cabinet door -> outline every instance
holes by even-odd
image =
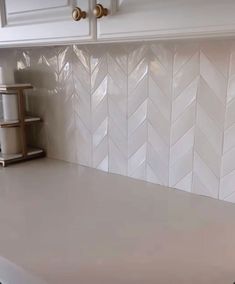
[[[109,10],[110,14],[97,20],[97,31],[99,39],[113,39],[148,38],[166,38],[189,37],[206,36],[215,35],[234,34],[235,28],[235,0],[143,0],[100,0],[99,3]]]
[[[14,0],[1,0],[1,23],[2,25],[0,29],[0,45],[11,45],[38,44],[71,42],[79,40],[90,40],[94,39],[94,30],[95,20],[91,17],[92,13],[91,12],[94,6],[95,0],[49,0],[45,1],[33,0],[22,0],[18,1]],[[82,10],[87,12],[87,17],[78,21],[73,20],[72,15],[72,9],[77,6]]]

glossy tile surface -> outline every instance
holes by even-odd
[[[49,157],[60,159],[99,169],[108,172],[116,173],[144,180],[219,199],[235,202],[235,190],[234,186],[235,174],[235,118],[234,114],[235,102],[235,43],[231,40],[208,40],[204,41],[157,43],[158,42],[88,45],[80,46],[46,47],[0,50],[0,59],[3,65],[5,61],[16,69],[15,75],[18,82],[31,82],[35,87],[28,99],[28,107],[35,113],[42,116],[45,123],[34,140],[39,144],[46,147]]]
[[[100,283],[105,284],[180,283],[184,284],[233,283],[235,278],[234,271],[235,256],[234,252],[235,242],[235,207],[231,204],[183,192],[121,176],[106,173],[89,168],[50,159],[41,159],[26,163],[18,164],[4,169],[0,167],[0,224],[1,228],[0,241],[0,278],[7,275],[1,256],[13,263],[18,267],[9,266],[15,273],[17,281],[8,282],[12,284],[26,283],[20,279],[32,279],[26,284],[69,284],[80,283],[85,284]]]

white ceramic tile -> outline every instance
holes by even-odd
[[[182,155],[183,156],[191,150],[193,149],[194,143],[195,132],[193,127],[187,131],[175,144],[171,146],[170,151],[170,164],[171,166],[181,159]]]
[[[150,57],[149,67],[150,73],[152,78],[154,79],[161,90],[165,95],[170,97],[171,96],[171,92],[172,72],[170,68],[170,70],[166,69],[166,67],[161,64],[157,57],[152,57],[151,59]]]
[[[142,170],[142,166],[145,162],[146,160],[146,156],[147,146],[145,142],[130,158],[129,156],[128,163],[128,174],[129,176],[133,176],[133,175],[138,168],[141,167]]]
[[[73,61],[75,57],[77,61],[78,60],[79,60],[87,72],[89,72],[90,68],[90,57],[87,49],[86,48],[75,45],[72,46],[74,54]]]
[[[217,198],[217,194],[216,192],[214,193],[209,187],[208,189],[206,182],[205,184],[201,182],[200,178],[196,175],[198,174],[194,174],[193,179],[193,185],[192,192],[200,195],[211,197]]]
[[[108,131],[110,141],[116,145],[119,149],[121,153],[127,157],[128,150],[127,145],[128,138],[127,137],[127,128],[126,126],[126,130],[124,133],[122,130],[119,123],[116,122],[119,122],[112,119],[110,117],[108,122],[109,126]]]
[[[148,92],[147,94],[148,88],[148,83],[147,76],[145,76],[138,84],[134,90],[133,92],[129,92],[128,97],[128,112],[129,116],[133,114],[136,110],[147,98]]]
[[[114,143],[110,138],[109,143],[109,172],[115,173],[123,175],[127,175],[127,155],[124,155],[122,150],[120,150],[120,144],[114,144]]]
[[[174,47],[172,44],[168,43],[157,43],[159,44],[154,43],[156,44],[151,44],[150,47],[151,50],[158,59],[163,66],[164,66],[167,71],[168,69],[170,74],[172,72],[173,64],[173,51]]]
[[[225,107],[217,97],[213,91],[208,85],[203,78],[201,78],[199,88],[198,99],[197,101],[204,110],[213,120],[216,125],[221,129],[223,129],[224,125],[225,113]]]
[[[169,144],[170,136],[170,121],[167,120],[161,113],[157,106],[155,106],[149,99],[148,110],[148,114],[147,112],[148,118],[148,119],[154,129],[155,129],[165,142]]]
[[[92,110],[95,110],[99,104],[100,104],[107,94],[107,75],[100,84],[92,95],[92,102],[91,100],[92,106]]]
[[[201,43],[201,49],[202,51],[214,65],[216,69],[220,72],[226,77],[228,76],[229,63],[230,55],[230,49],[231,43],[228,41],[219,40],[217,41],[208,41]]]
[[[161,159],[161,156],[156,152],[151,144],[149,144],[148,147],[147,156],[148,164],[159,181],[161,185],[168,185],[169,181],[169,168],[168,161],[165,159]]]
[[[93,110],[91,114],[92,118],[92,131],[94,132],[107,117],[108,113],[108,107],[107,98],[104,98],[100,104],[99,104],[95,110]]]
[[[107,59],[105,55],[100,61],[96,67],[93,71],[90,78],[91,82],[91,87],[92,91],[95,91],[99,86],[103,80],[104,78],[107,74]]]
[[[216,198],[218,198],[219,186],[219,180],[214,174],[208,167],[198,154],[194,153],[194,169],[193,184],[192,191],[195,193],[204,195]]]
[[[116,63],[122,70],[126,75],[128,71],[128,59],[127,61],[128,55],[125,49],[125,45],[121,44],[112,44],[114,45],[110,45],[108,49],[109,54]]]
[[[90,70],[92,74],[100,63],[100,67],[101,65],[102,67],[104,62],[105,64],[106,58],[107,53],[105,47],[104,49],[104,45],[101,44],[101,45],[94,46],[96,45],[84,46],[88,48],[86,50],[89,55]],[[83,48],[83,52],[84,54],[84,50]],[[95,71],[98,72],[98,70]]]
[[[115,107],[119,109],[123,114],[124,115],[126,115],[127,109],[127,87],[126,90],[123,92],[122,92],[118,85],[115,83],[115,78],[111,78],[109,75],[108,80],[108,100],[115,104]],[[125,82],[122,83],[127,86],[127,83]]]
[[[105,171],[108,171],[108,159],[107,161],[108,153],[108,142],[107,137],[106,135],[102,141],[101,141],[97,147],[93,149],[93,167],[101,169]]]
[[[78,163],[87,166],[92,166],[92,136],[88,129],[83,123],[80,119],[77,119],[77,129],[75,130],[77,137],[76,141],[77,143],[77,148],[76,146],[77,153]]]
[[[235,100],[233,100],[227,104],[226,112],[225,121],[225,129],[226,129],[232,126],[235,122]]]
[[[161,158],[162,161],[165,161],[165,163],[168,163],[169,157],[169,145],[167,144],[149,122],[148,124],[148,141]]]
[[[230,149],[232,150],[226,152],[226,154],[225,152],[223,156],[222,167],[222,176],[228,175],[230,173],[235,170],[235,148]]]
[[[224,133],[224,152],[226,152],[234,148],[235,144],[235,124],[233,125],[227,129]]]
[[[198,128],[196,128],[195,137],[195,150],[206,164],[211,171],[219,178],[220,174],[221,158],[221,156],[217,153],[213,147],[209,142],[207,136]]]
[[[139,165],[139,166],[135,168],[134,172],[133,172],[130,174],[129,175],[130,177],[142,180],[146,180],[146,165],[144,160],[143,163]]]
[[[160,184],[162,183],[158,178],[152,169],[149,165],[147,165],[146,170],[146,177],[147,181],[153,183]]]
[[[133,155],[142,145],[146,143],[147,137],[147,124],[145,120],[138,128],[138,129],[128,137],[128,152],[129,156]]]
[[[174,86],[173,84],[174,90],[174,96],[175,98],[180,95],[182,91],[192,83],[199,74],[199,54],[198,52],[194,54],[174,75]]]
[[[128,56],[128,72],[129,74],[133,72],[134,69],[138,68],[140,61],[142,61],[144,57],[145,58],[148,51],[148,46],[144,44],[142,44],[136,43],[138,44],[133,43],[135,44],[127,44],[126,48]]]
[[[235,75],[231,76],[230,76],[228,84],[228,87],[227,100],[229,102],[234,99],[235,99]]]
[[[234,187],[235,181],[235,173],[233,172],[230,173],[230,174],[226,176],[221,179],[220,195],[220,199],[224,200],[228,199],[229,196],[235,193]]]
[[[172,120],[175,121],[196,99],[196,97],[198,89],[199,78],[197,76],[196,79],[191,82],[174,101],[173,103],[172,112]]]
[[[147,162],[150,169],[151,169],[149,173],[152,178],[155,176],[157,179],[162,181],[161,184],[165,184],[166,185],[168,184],[169,160],[169,143],[166,143],[166,142],[152,125],[149,120],[148,127],[148,151]]]
[[[216,95],[221,101],[223,103],[225,103],[226,99],[226,83],[227,83],[226,79],[216,68],[216,67],[208,58],[202,51],[200,54],[200,73],[203,78],[207,84]]]
[[[187,109],[185,111],[172,125],[171,140],[171,145],[174,145],[188,130],[192,128],[195,122],[195,106],[196,104],[194,103]]]
[[[120,89],[120,90],[122,93],[126,91],[127,86],[125,83],[127,79],[127,75],[125,71],[123,69],[117,62],[117,57],[114,57],[109,54],[108,57],[108,63],[107,61],[108,67],[108,72],[110,76],[110,77],[114,79],[115,83]]]
[[[170,121],[171,113],[171,101],[167,95],[161,91],[161,90],[154,80],[153,80],[151,76],[149,76],[149,85],[148,83],[149,98],[151,99],[151,103],[152,103],[157,107],[160,109],[158,110],[162,112],[161,113],[165,118],[166,120]]]
[[[106,117],[105,119],[96,130],[93,135],[93,147],[97,147],[101,142],[107,134],[108,130],[108,120]]]
[[[230,77],[234,75],[235,75],[235,42],[233,41],[232,41],[230,49],[230,60],[229,73],[230,73],[229,75]]]
[[[234,202],[235,198],[234,178],[235,174],[234,154],[235,144],[235,117],[234,113],[235,83],[235,53],[234,44],[228,40],[220,41],[213,40],[209,41],[155,43],[105,44],[95,45],[25,48],[14,50],[0,50],[0,62],[7,62],[14,68],[18,68],[17,80],[31,82],[36,88],[29,96],[29,107],[39,115],[43,116],[45,123],[43,131],[49,156],[82,164],[100,169],[166,185],[171,185],[179,189],[218,198],[220,190],[219,198]]]
[[[197,110],[197,121],[196,119],[197,126],[200,130],[206,137],[206,138],[213,148],[218,155],[221,155],[222,151],[223,139],[223,131],[221,131],[211,118],[208,115],[198,103]]]
[[[78,92],[81,90],[85,89],[86,90],[90,89],[90,73],[89,73],[81,62],[80,60],[75,59],[73,62],[73,74],[75,82],[75,87]],[[77,83],[80,85],[76,86],[76,84]]]
[[[108,99],[108,110],[109,120],[112,120],[115,125],[116,125],[113,131],[117,130],[116,129],[122,133],[122,135],[127,137],[127,129],[128,129],[126,112],[124,112],[120,111],[120,110],[115,102],[109,96]]]
[[[191,192],[192,188],[192,183],[193,173],[191,172],[189,172],[186,176],[181,179],[174,187],[181,190],[189,192]]]
[[[130,136],[144,121],[147,117],[147,101],[146,99],[130,117],[129,116],[128,123],[128,130]]]
[[[178,71],[183,65],[187,63],[188,60],[192,57],[199,51],[199,47],[197,43],[183,43],[185,44],[178,43],[180,44],[175,44],[175,48],[174,63],[174,74],[178,72]]]
[[[129,92],[133,92],[139,83],[147,74],[148,70],[148,66],[147,62],[145,58],[143,58],[139,64],[136,67],[129,75],[129,79],[128,88]]]
[[[171,166],[170,167],[170,176],[169,185],[173,187],[176,187],[177,182],[179,184],[181,180],[185,178],[187,175],[191,173],[192,169],[193,157],[193,152],[191,148],[189,152],[188,152],[179,159]],[[190,191],[191,185],[188,190],[187,188],[187,191]]]

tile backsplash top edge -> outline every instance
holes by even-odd
[[[44,124],[33,138],[34,142],[45,147],[50,157],[80,164],[106,171],[132,177],[235,203],[235,118],[235,42],[231,40],[192,40],[194,41],[126,43],[117,44],[73,45],[53,47],[41,47],[4,49],[0,50],[0,65],[9,64],[15,71],[16,82],[32,83],[36,88],[27,96],[28,109],[44,118]]]

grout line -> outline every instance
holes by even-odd
[[[129,51],[127,54],[127,80],[126,89],[127,93],[126,98],[126,108],[127,106],[126,113],[126,119],[127,125],[126,129],[127,145],[127,162],[126,175],[129,176],[129,135],[128,137],[129,129],[129,125],[128,121],[129,115],[128,116],[129,102],[128,104],[129,96]]]
[[[195,154],[196,136],[196,126],[197,122],[198,106],[198,100],[199,92],[201,77],[200,73],[201,69],[201,49],[199,45],[198,49],[199,47],[198,53],[199,51],[199,68],[198,73],[199,73],[197,77],[198,77],[197,92],[196,91],[195,104],[194,121],[194,139],[192,149],[193,154],[192,157],[192,172],[191,187],[190,192],[193,192],[194,178],[195,172],[194,174],[195,166]]]
[[[174,94],[174,68],[175,62],[176,48],[174,45],[173,52],[172,64],[171,80],[171,90],[170,103],[171,107],[170,112],[170,123],[169,136],[169,140],[168,157],[168,186],[170,186],[170,178],[171,174],[170,170],[171,158],[171,140],[172,128],[173,106],[174,98],[173,100]]]
[[[89,82],[90,84],[89,89],[90,105],[90,119],[89,124],[91,136],[91,144],[90,155],[91,153],[90,161],[90,165],[93,169],[94,168],[93,165],[93,151],[94,153],[93,146],[93,130],[92,107],[92,79],[91,62],[91,56],[90,51],[88,48],[89,56],[89,76],[90,82]]]
[[[148,158],[149,136],[149,131],[148,114],[149,98],[149,74],[150,76],[149,70],[150,66],[149,65],[149,57],[146,63],[147,63],[147,75],[146,73],[147,79],[147,94],[146,101],[147,99],[146,116],[146,128],[147,126],[146,135],[147,135],[146,140],[146,148],[145,171],[145,175],[146,181],[148,180],[148,176],[147,172],[148,172],[147,168],[148,162]],[[150,47],[148,44],[148,51],[150,51]]]
[[[230,76],[231,60],[232,53],[231,48],[231,46],[230,45],[229,52],[230,52],[229,57],[228,67],[227,74],[226,82],[227,82],[226,90],[225,103],[224,121],[223,128],[222,139],[220,164],[220,170],[219,185],[217,198],[220,199],[221,185],[222,174],[223,164],[223,157],[225,153],[224,153],[225,135],[225,127],[227,112],[227,104],[228,92],[228,88],[230,80]]]

